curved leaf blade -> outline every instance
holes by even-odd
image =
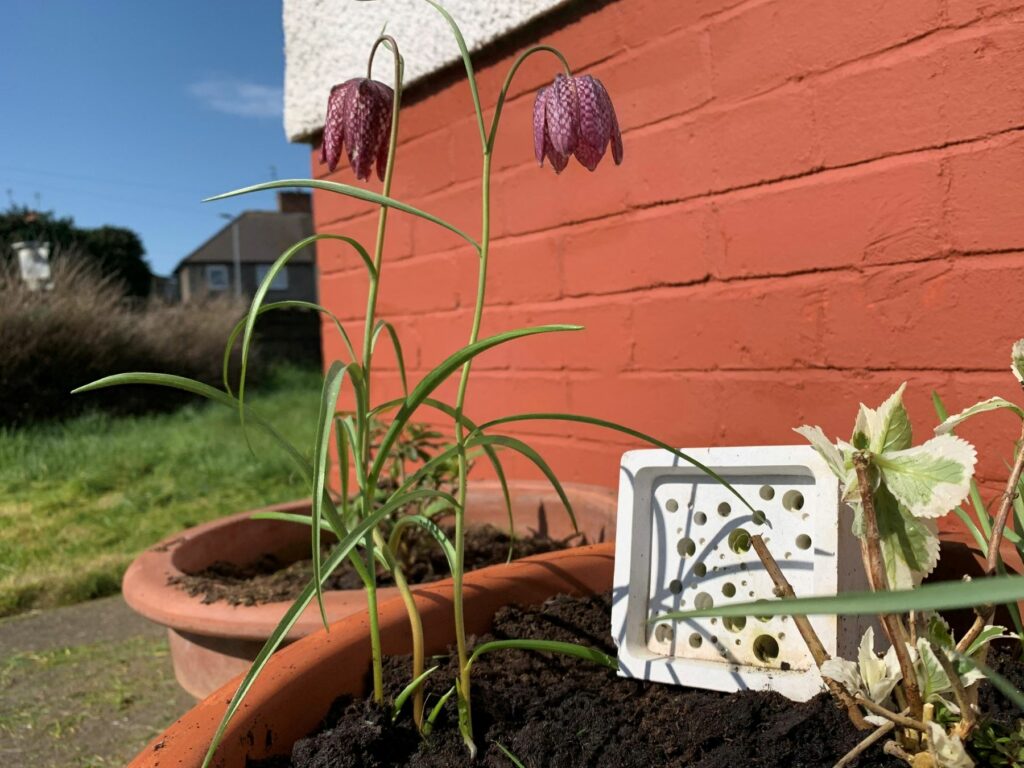
[[[473,246],[476,251],[480,250],[479,244],[471,237],[460,229],[438,217],[395,199],[354,186],[335,182],[307,179],[290,179],[262,183],[241,188],[204,199],[203,202],[209,202],[276,188],[307,188],[324,190],[394,209],[420,218],[435,224],[454,233]]]

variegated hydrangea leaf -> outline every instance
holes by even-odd
[[[1014,375],[1020,384],[1024,387],[1024,338],[1016,342],[1012,349],[1012,362],[1011,369]]]
[[[861,404],[855,431],[855,438],[861,432],[866,439],[866,449],[875,454],[908,449],[912,444],[912,433],[908,415],[902,401],[906,385],[905,381],[876,411]],[[853,444],[858,446],[858,439],[853,439]]]
[[[913,448],[885,453],[874,456],[874,463],[881,471],[884,482],[895,498],[914,516],[920,518],[938,518],[960,504],[968,495],[976,457],[975,448],[969,443],[952,435],[941,435]]]
[[[874,504],[883,560],[890,589],[908,589],[918,586],[934,569],[938,562],[940,549],[937,527],[934,521],[918,519],[908,512],[883,485],[874,493]],[[864,534],[855,528],[854,533],[858,535]]]
[[[886,700],[902,677],[901,671],[894,647],[891,646],[883,657],[878,657],[874,650],[874,628],[868,627],[862,638],[858,654],[858,665],[865,695],[875,703],[880,704]]]
[[[797,433],[806,438],[813,448],[824,460],[831,471],[841,480],[845,480],[846,472],[844,458],[837,446],[830,442],[821,427],[804,425],[793,430]]]
[[[1008,409],[1024,420],[1024,409],[1012,402],[1000,397],[993,397],[979,402],[948,418],[935,428],[935,435],[941,435],[948,434],[971,416],[985,412],[1000,409]]]
[[[963,743],[959,737],[947,734],[945,730],[938,724],[931,721],[928,726],[929,751],[939,768],[973,768],[974,762],[968,755]]]

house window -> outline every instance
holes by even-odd
[[[229,287],[229,271],[227,265],[207,265],[205,268],[206,281],[208,290],[212,292],[218,292],[227,291]]]
[[[288,267],[286,266],[280,269],[275,276],[269,287],[269,291],[284,291],[288,290],[289,286]],[[262,284],[268,273],[272,265],[266,264],[260,264],[256,266],[256,277],[257,283]]]

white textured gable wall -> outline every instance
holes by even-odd
[[[350,78],[365,75],[367,58],[371,45],[386,23],[388,33],[398,40],[406,65],[405,81],[407,85],[436,71],[460,57],[451,31],[439,13],[422,0],[376,0],[369,2],[354,0],[284,0],[285,68],[285,132],[290,141],[304,141],[323,127],[328,93],[331,86]],[[564,4],[567,0],[447,0],[443,4],[459,24],[470,50],[476,50],[549,10]],[[375,78],[390,84],[393,78],[391,60],[386,49],[377,53],[374,71]]]

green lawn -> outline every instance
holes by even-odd
[[[198,404],[167,414],[130,418],[91,415],[60,424],[0,433],[0,617],[30,609],[78,602],[118,591],[123,572],[136,553],[174,531],[233,512],[308,495],[301,478],[281,451],[253,429],[250,433],[255,456],[249,452],[238,425],[237,413],[216,405]],[[253,408],[276,424],[279,430],[308,454],[319,401],[319,373],[286,369],[250,397]]]

